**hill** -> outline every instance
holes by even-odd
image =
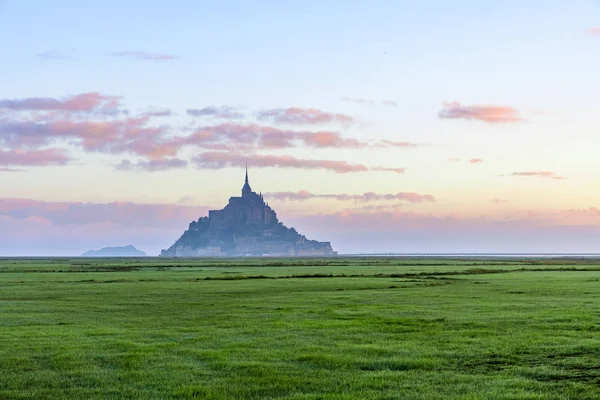
[[[126,246],[116,247],[106,247],[99,250],[90,250],[86,252],[81,255],[83,257],[141,257],[146,256],[146,253],[140,251],[130,244]]]

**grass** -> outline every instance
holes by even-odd
[[[600,399],[600,264],[596,261],[550,260],[546,261],[414,260],[386,258],[335,258],[327,259],[172,260],[152,259],[0,259],[0,399],[126,398],[145,399]]]

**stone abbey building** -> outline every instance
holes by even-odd
[[[263,196],[252,191],[248,181],[248,174],[247,169],[241,197],[231,197],[226,207],[220,210],[210,210],[208,217],[202,217],[190,223],[189,227],[177,241],[168,249],[161,252],[161,256],[168,257],[211,257],[216,256],[229,257],[252,256],[327,256],[336,255],[329,242],[320,242],[308,239],[293,228],[288,228],[278,220],[276,212],[264,201]]]

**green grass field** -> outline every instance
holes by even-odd
[[[336,258],[324,259],[176,260],[0,259],[0,399],[357,399],[600,399],[600,263],[559,260],[546,262],[419,260],[381,258]]]

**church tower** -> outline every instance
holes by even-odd
[[[248,197],[252,192],[252,190],[249,184],[248,180],[248,176],[247,163],[246,166],[245,183],[242,189],[242,197]]]

